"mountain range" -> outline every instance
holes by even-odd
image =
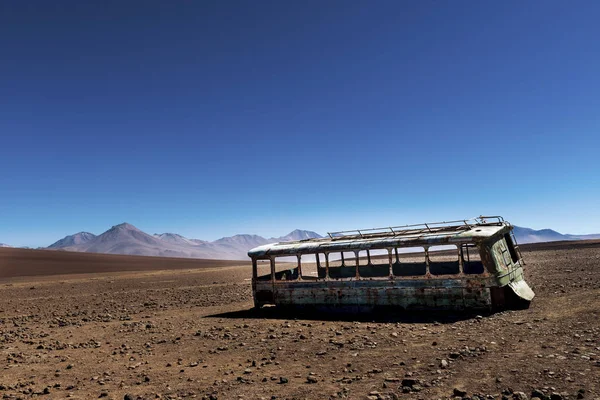
[[[69,251],[152,256],[213,259],[248,260],[247,253],[251,248],[270,243],[322,237],[315,232],[302,230],[295,230],[284,236],[275,238],[265,238],[257,235],[241,234],[222,238],[211,242],[197,239],[191,239],[175,233],[165,233],[150,235],[127,223],[122,223],[111,228],[98,236],[87,232],[80,232],[66,237],[50,245],[48,249]]]
[[[536,230],[529,228],[514,226],[514,233],[518,243],[534,243],[558,241],[571,240],[579,240],[600,239],[600,234],[579,235],[567,234],[562,234],[556,231],[549,229]]]
[[[261,236],[249,234],[240,234],[211,241],[187,238],[175,233],[165,233],[150,235],[127,223],[123,223],[112,227],[104,233],[97,235],[87,232],[81,232],[67,236],[50,245],[46,249],[82,252],[135,255],[175,257],[213,259],[246,260],[248,250],[255,247],[269,243],[291,241],[323,237],[317,233],[305,230],[295,230],[286,235],[279,237],[265,238]],[[600,239],[600,234],[584,235],[563,234],[550,229],[535,230],[530,228],[515,226],[514,231],[517,242],[521,244],[570,240]],[[8,245],[0,243],[0,247],[13,247]]]

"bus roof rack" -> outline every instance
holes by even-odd
[[[334,240],[343,239],[358,239],[397,236],[426,234],[427,233],[438,233],[457,232],[471,229],[476,226],[488,225],[501,225],[505,223],[504,218],[500,216],[481,216],[462,220],[435,222],[378,228],[373,228],[331,232],[327,233],[330,239]]]

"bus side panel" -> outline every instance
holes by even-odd
[[[463,295],[464,307],[467,309],[491,309],[492,306],[491,293],[489,288],[463,288]]]
[[[313,305],[339,307],[350,306],[393,306],[408,309],[426,309],[459,310],[466,308],[481,309],[487,309],[491,307],[491,302],[489,289],[483,288],[465,288],[460,281],[450,280],[444,280],[445,285],[441,285],[441,280],[436,282],[428,281],[374,281],[349,281],[276,284],[275,304],[287,306],[298,305]]]
[[[254,297],[254,301],[255,307],[259,307],[266,304],[275,304],[275,299],[273,291],[273,286],[271,281],[255,281]]]

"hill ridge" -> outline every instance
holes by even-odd
[[[74,251],[113,254],[218,259],[243,260],[247,259],[247,252],[252,248],[270,243],[279,242],[295,241],[323,237],[314,231],[295,229],[285,236],[266,238],[256,234],[242,233],[224,237],[211,241],[189,238],[173,232],[149,235],[130,223],[124,222],[114,226],[97,236],[88,232],[81,232],[66,237],[52,244],[48,249],[60,249]],[[600,239],[600,234],[582,235],[563,234],[548,228],[538,230],[519,226],[513,226],[517,242],[522,244],[570,240]]]
[[[267,238],[254,234],[238,234],[220,238],[211,242],[199,239],[192,239],[176,233],[164,233],[149,235],[130,223],[125,222],[116,225],[99,235],[77,243],[72,238],[78,234],[68,236],[52,244],[48,249],[59,249],[72,251],[130,255],[148,255],[152,256],[244,260],[248,258],[247,253],[251,248],[274,242],[297,240],[314,237],[322,237],[318,234],[311,231],[296,229],[286,235],[275,238]]]

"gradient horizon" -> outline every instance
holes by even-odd
[[[600,154],[600,48],[600,2],[584,1],[571,4],[558,1],[457,2],[335,1],[279,2],[273,1],[177,2],[155,1],[109,2],[46,1],[0,2],[0,241],[13,246],[44,247],[69,234],[85,230],[97,234],[125,221],[148,233],[175,232],[190,238],[212,240],[240,233],[280,236],[298,228],[323,234],[328,231],[468,218],[483,214],[500,214],[515,225],[574,234],[600,233]]]

